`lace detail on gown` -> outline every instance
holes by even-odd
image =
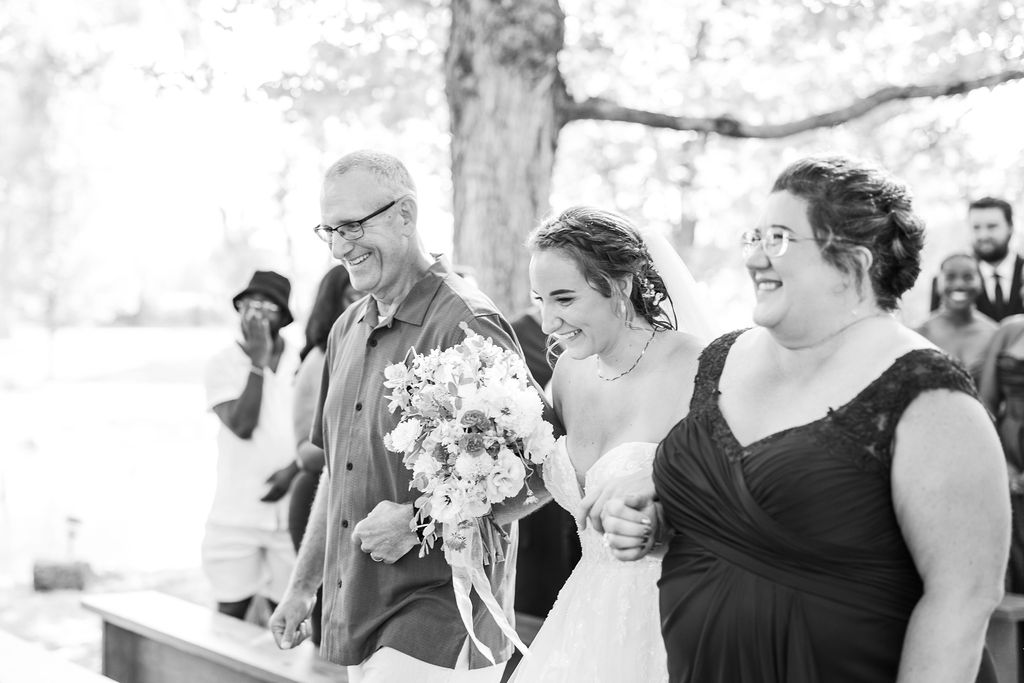
[[[601,534],[589,528],[579,531],[582,549],[582,558],[563,587],[551,611],[530,647],[531,656],[522,661],[513,678],[516,683],[620,682],[659,683],[668,680],[665,651],[660,630],[657,583],[661,572],[661,558],[649,556],[636,562],[619,562],[604,544]],[[585,486],[589,487],[652,465],[657,443],[636,442],[619,445],[607,452],[590,468],[585,477]],[[573,513],[582,498],[575,471],[569,458],[562,438],[544,468],[544,480],[556,503]]]
[[[771,447],[774,443],[798,433],[805,438],[817,438],[831,450],[868,471],[874,471],[887,476],[892,463],[892,447],[896,427],[905,409],[920,394],[931,389],[944,389],[962,392],[978,399],[971,375],[960,362],[943,352],[932,349],[916,349],[903,354],[850,401],[838,407],[828,409],[826,416],[810,423],[787,428],[745,446],[739,445],[719,410],[719,381],[731,347],[744,330],[736,330],[715,340],[702,352],[690,408],[691,417],[711,418],[716,439],[730,460],[737,460]]]

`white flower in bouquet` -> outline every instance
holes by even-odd
[[[490,505],[480,500],[476,492],[467,489],[462,482],[455,480],[449,480],[433,490],[429,502],[432,517],[437,523],[456,526],[467,517],[469,512],[473,512],[478,517],[490,513]]]
[[[543,404],[536,392],[532,390],[522,390],[510,393],[507,399],[509,407],[498,412],[495,418],[498,429],[525,436],[531,436],[538,423],[542,422]]]
[[[436,476],[442,467],[442,463],[437,460],[432,451],[420,451],[413,464],[412,470],[414,478],[424,477],[431,478]]]
[[[463,454],[456,459],[455,468],[455,472],[464,479],[471,480],[478,480],[486,478],[494,468],[495,463],[492,457],[485,452],[478,454]]]
[[[486,484],[486,493],[488,502],[497,503],[514,496],[522,489],[526,475],[526,469],[522,460],[507,449],[501,449],[496,465],[487,477]]]
[[[407,454],[413,453],[422,431],[422,425],[419,419],[413,417],[409,419],[401,421],[390,433],[384,436],[384,445],[389,451]]]
[[[443,419],[446,414],[450,414],[454,408],[453,398],[444,387],[434,384],[427,384],[412,395],[410,411],[425,418],[434,419]]]
[[[547,456],[554,450],[556,441],[550,428],[550,425],[542,420],[536,424],[534,430],[526,441],[526,446],[531,462],[542,464],[546,461]]]

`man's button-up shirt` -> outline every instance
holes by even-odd
[[[381,647],[391,647],[417,659],[452,669],[466,636],[455,602],[451,571],[439,546],[422,559],[415,548],[392,565],[375,563],[352,539],[353,528],[382,500],[411,504],[419,494],[410,490],[411,475],[399,455],[387,452],[382,437],[396,426],[401,415],[388,411],[388,391],[384,386],[384,367],[404,361],[410,352],[422,353],[451,347],[464,339],[461,322],[505,349],[519,350],[511,327],[488,298],[475,287],[452,273],[443,259],[438,259],[414,286],[389,319],[379,320],[376,302],[369,296],[348,309],[333,327],[328,342],[321,393],[312,440],[325,449],[329,485],[324,587],[322,656],[341,665],[358,665]],[[494,595],[511,621],[517,541],[516,527],[512,524],[504,561],[488,568]],[[508,657],[512,646],[474,595],[474,629],[499,661]],[[470,663],[473,668],[490,664],[472,647]]]

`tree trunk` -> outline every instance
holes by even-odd
[[[564,122],[560,108],[566,97],[556,60],[564,42],[564,15],[556,0],[453,0],[451,36],[445,64],[446,87],[451,116],[455,256],[458,263],[475,268],[482,288],[506,314],[511,315],[528,303],[527,251],[522,247],[526,235],[549,210],[550,185],[558,133]]]
[[[673,232],[669,239],[681,254],[695,246],[695,232],[697,221],[695,206],[694,189],[698,169],[697,162],[706,149],[707,134],[701,134],[697,138],[685,141],[682,145],[678,164],[682,172],[679,188],[682,208],[678,227]]]

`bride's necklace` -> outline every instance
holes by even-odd
[[[600,361],[599,357],[595,357],[598,363],[596,373],[599,379],[610,382],[620,379],[634,370],[638,365],[640,361],[644,356],[654,337],[657,331],[656,329],[652,329],[651,335],[647,340],[638,356],[631,366],[628,369],[613,377],[606,377],[602,376],[599,368]]]

